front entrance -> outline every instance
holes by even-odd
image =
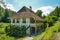
[[[35,27],[30,27],[30,30],[31,34],[35,34]]]

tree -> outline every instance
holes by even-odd
[[[60,16],[60,7],[57,6],[55,9],[55,10],[52,11],[49,15],[44,18],[44,19],[48,26],[52,26],[58,19]]]
[[[2,4],[4,8],[6,8],[5,1],[4,0],[0,0],[0,4]]]
[[[7,35],[14,37],[15,40],[17,40],[17,38],[22,37],[26,35],[26,27],[24,26],[21,27],[17,26],[12,25],[14,26],[9,25],[11,26],[5,28],[5,31]]]
[[[55,13],[57,17],[60,17],[60,7],[57,6],[55,9]]]
[[[4,13],[4,9],[0,6],[0,20],[1,22],[1,17],[3,17],[2,14]],[[5,3],[4,0],[0,0],[0,4],[4,5],[2,6],[5,7]]]
[[[4,16],[1,17],[1,21],[0,19],[1,22],[3,18],[5,15],[4,15],[5,14],[6,5],[5,6],[5,1],[4,0],[0,0],[0,4],[2,4],[4,8],[2,8],[4,9],[1,13],[1,15],[3,11],[4,13],[4,14],[3,13]],[[1,9],[1,10],[2,10],[2,9]]]
[[[60,7],[57,6],[54,11],[53,10],[50,14],[50,16],[56,16],[57,18],[60,17]]]
[[[42,17],[42,11],[41,10],[37,10],[36,14],[41,17]]]
[[[8,9],[5,9],[5,11],[3,15],[4,15],[1,20],[3,22],[10,22],[10,19],[9,21],[8,17],[13,15],[15,12]]]
[[[1,21],[5,22],[9,22],[8,21],[9,14],[7,13],[9,13],[7,9],[5,9],[5,11],[4,18],[3,16]]]
[[[4,15],[4,10],[0,5],[0,22],[1,20]]]
[[[45,16],[44,14],[42,17],[43,19],[47,17]]]
[[[52,26],[55,21],[54,22],[55,19],[50,16],[48,16],[44,19],[45,21],[46,25],[47,23],[47,27],[48,27]]]
[[[0,22],[10,22],[10,19],[9,21],[8,17],[13,15],[15,13],[17,13],[11,10],[6,8],[4,11],[4,7],[3,9],[0,5]]]

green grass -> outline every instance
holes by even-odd
[[[47,40],[51,40],[52,37],[55,32],[59,32],[58,31],[60,28],[60,24],[59,20],[56,24],[55,22],[55,25],[51,27],[46,28],[45,32],[42,33],[36,36],[33,40],[41,40],[39,39]],[[43,38],[42,36],[43,34]]]
[[[42,33],[36,36],[33,40],[40,40],[43,36],[45,33],[45,32]]]
[[[11,24],[7,23],[0,23],[0,40],[14,40],[14,37],[10,37],[6,35],[5,31],[5,27]],[[23,38],[19,38],[18,40],[23,40]]]
[[[60,28],[60,22],[57,22],[54,26],[47,28],[45,32],[46,32],[43,39],[46,40],[51,40],[52,37],[55,32],[59,32],[58,31]]]
[[[0,23],[0,31],[5,32],[4,28],[5,30],[5,27],[9,25],[9,23]]]

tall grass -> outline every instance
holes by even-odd
[[[33,40],[42,40],[40,39],[45,40],[51,40],[52,37],[54,33],[59,31],[60,27],[60,22],[58,20],[56,24],[55,22],[55,25],[51,27],[46,28],[46,29],[43,33],[36,36]],[[42,36],[43,34],[43,38]]]

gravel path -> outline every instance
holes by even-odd
[[[54,38],[53,36],[53,40],[60,40],[60,33],[55,33]]]
[[[32,40],[34,38],[32,37],[27,37],[22,40]]]

